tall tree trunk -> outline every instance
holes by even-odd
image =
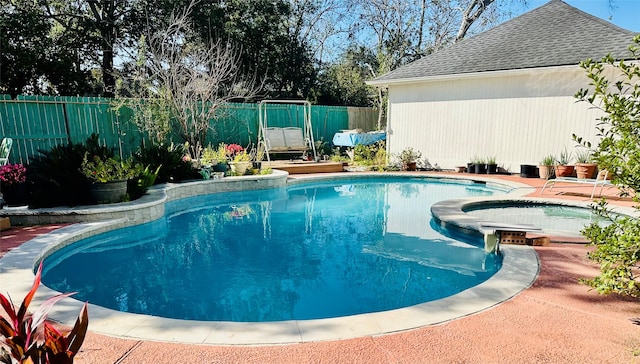
[[[104,86],[104,90],[103,97],[114,97],[115,93],[115,81],[113,63],[114,56],[113,51],[113,43],[108,42],[104,40],[102,48],[102,77]]]
[[[474,22],[479,18],[489,5],[493,3],[496,0],[473,0],[465,10],[463,14],[460,27],[455,39],[456,43],[464,38],[467,32]]]

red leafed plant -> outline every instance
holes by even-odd
[[[41,278],[42,264],[40,264],[33,285],[17,311],[10,299],[0,293],[0,303],[6,314],[0,317],[0,363],[9,364],[21,363],[28,364],[62,364],[73,363],[73,358],[78,352],[84,340],[88,326],[87,302],[84,304],[72,330],[65,334],[58,330],[46,321],[49,312],[55,303],[66,297],[70,296],[75,293],[60,294],[46,300],[32,315],[27,315],[27,310],[40,284]]]
[[[232,158],[238,153],[242,152],[244,149],[243,147],[237,144],[228,144],[230,145],[226,145],[226,155]]]

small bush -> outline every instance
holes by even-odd
[[[191,162],[185,159],[187,152],[182,145],[176,145],[172,144],[168,146],[161,144],[139,148],[133,156],[134,162],[139,163],[144,166],[148,166],[150,170],[155,171],[160,167],[155,183],[178,182],[184,180],[201,178],[198,172],[193,169]]]
[[[31,208],[63,206],[73,206],[91,203],[89,192],[90,183],[80,170],[85,154],[94,155],[104,159],[113,157],[114,153],[112,149],[99,145],[97,134],[92,134],[85,143],[58,145],[47,151],[39,151],[40,154],[31,158],[27,171],[27,182],[30,193],[29,204]]]

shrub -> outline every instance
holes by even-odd
[[[134,200],[140,198],[147,192],[148,188],[154,184],[156,180],[160,170],[163,167],[159,166],[153,171],[150,170],[149,165],[143,169],[140,169],[137,176],[128,180],[127,190],[130,200]],[[138,164],[137,166],[142,166]]]
[[[599,144],[594,150],[592,158],[600,167],[608,170],[613,176],[612,182],[621,190],[623,195],[631,195],[636,203],[635,209],[639,208],[637,203],[640,199],[640,144],[640,66],[640,34],[633,38],[634,45],[629,47],[635,61],[616,61],[610,56],[606,56],[599,62],[588,60],[581,63],[581,67],[585,70],[590,81],[591,90],[583,89],[576,94],[577,98],[588,103],[604,112],[597,126],[598,133],[601,138]],[[595,250],[587,256],[600,264],[600,274],[594,278],[582,281],[595,288],[601,293],[617,293],[636,297],[640,297],[640,284],[637,267],[640,260],[640,220],[636,218],[617,218],[610,214],[605,199],[596,208],[596,212],[612,221],[611,225],[602,228],[595,222],[583,230],[583,234],[595,246]],[[574,135],[574,140],[590,149],[591,144]],[[613,74],[620,77],[610,80]]]
[[[97,134],[92,134],[85,143],[58,145],[47,151],[40,150],[39,154],[30,159],[26,177],[30,192],[29,203],[30,207],[36,208],[41,207],[72,206],[91,203],[89,192],[90,183],[85,177],[80,169],[85,154],[95,155],[105,159],[113,157],[114,153],[112,149],[99,145]]]
[[[192,168],[192,164],[184,158],[187,153],[184,146],[172,144],[168,146],[161,144],[139,148],[133,156],[134,162],[147,166],[154,171],[160,167],[155,183],[176,182],[189,179],[200,178],[200,175]]]

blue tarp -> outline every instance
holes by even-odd
[[[332,141],[334,146],[341,146],[352,147],[356,145],[368,145],[373,144],[379,141],[386,139],[386,133],[384,132],[355,133],[350,132],[335,133]]]

